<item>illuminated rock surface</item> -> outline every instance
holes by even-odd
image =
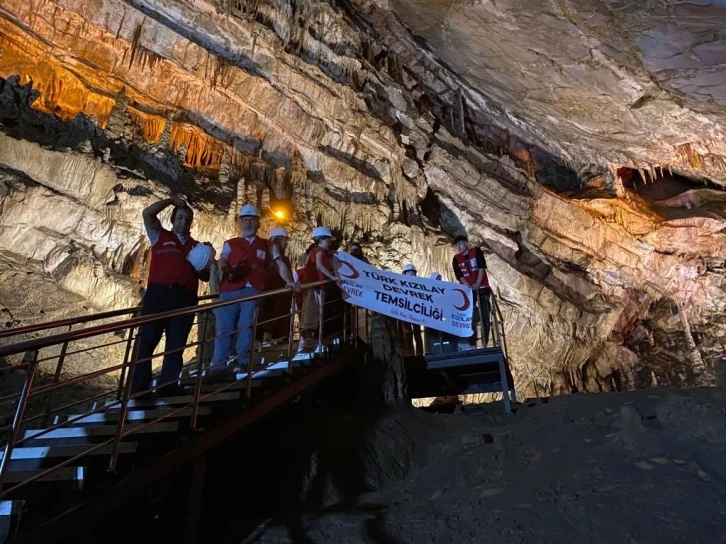
[[[145,205],[172,192],[185,194],[197,212],[193,234],[218,246],[234,232],[235,209],[248,198],[264,206],[281,198],[294,203],[292,256],[304,249],[310,229],[318,223],[338,229],[344,241],[360,240],[374,263],[394,270],[411,260],[424,275],[435,269],[450,274],[451,237],[463,231],[485,246],[493,284],[503,306],[510,354],[519,388],[538,394],[708,381],[710,363],[720,355],[726,330],[724,281],[726,153],[723,125],[726,99],[726,5],[703,2],[634,3],[607,1],[457,3],[359,0],[335,4],[275,0],[245,3],[166,0],[62,0],[33,3],[5,0],[0,11],[0,248],[12,262],[35,261],[61,286],[97,308],[129,306],[137,302],[149,255],[139,214]]]

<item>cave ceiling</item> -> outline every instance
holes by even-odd
[[[391,0],[390,6],[415,36],[421,37],[431,52],[484,97],[484,104],[501,111],[534,140],[574,164],[603,163],[646,168],[673,165],[697,175],[704,175],[723,184],[726,180],[724,126],[726,118],[726,1],[631,0],[483,0],[477,1]]]

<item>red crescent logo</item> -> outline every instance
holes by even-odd
[[[359,273],[349,262],[345,261],[341,261],[341,265],[338,271],[338,274],[343,277],[350,279],[355,279],[359,277]],[[343,273],[344,266],[350,269],[350,273]]]
[[[460,289],[454,289],[452,290],[461,293],[464,301],[463,305],[461,307],[459,306],[454,305],[455,308],[460,311],[464,311],[468,309],[471,303],[470,303],[468,295],[464,290]]]

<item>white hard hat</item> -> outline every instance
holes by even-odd
[[[256,206],[252,204],[244,204],[239,211],[239,216],[242,217],[248,216],[259,217],[259,212]]]
[[[210,245],[199,243],[187,254],[187,259],[197,271],[206,270],[214,260],[216,253],[215,249]]]
[[[416,272],[417,270],[415,266],[411,263],[405,265],[402,270],[403,273],[410,271],[412,271]]]
[[[278,228],[273,228],[270,233],[270,238],[280,237],[284,237],[289,238],[289,235],[285,228],[276,227]]]
[[[436,272],[434,272],[430,274],[429,279],[434,280],[441,280],[442,277],[440,273]]]
[[[312,236],[313,240],[314,240],[320,237],[328,237],[332,238],[333,237],[332,233],[330,229],[326,227],[318,227],[313,230]]]

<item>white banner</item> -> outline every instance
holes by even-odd
[[[339,273],[345,300],[350,303],[400,320],[449,333],[461,337],[468,337],[472,335],[473,292],[459,284],[400,274],[381,270],[365,263],[340,250],[336,255],[340,263]]]

